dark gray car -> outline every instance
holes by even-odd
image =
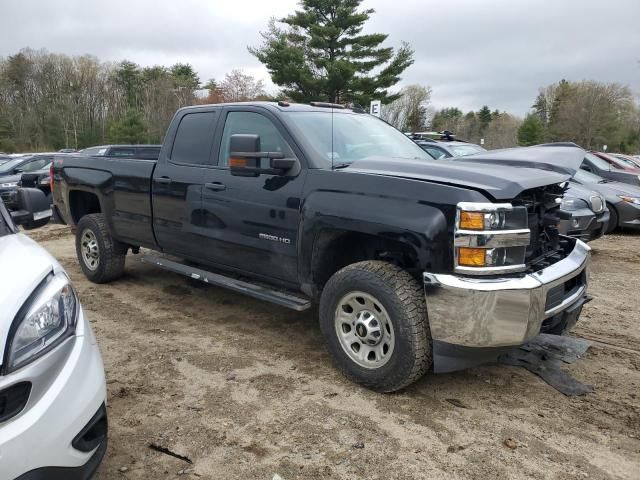
[[[574,182],[570,182],[569,188],[565,194],[561,206],[561,210],[571,215],[569,219],[562,221],[559,228],[560,233],[575,237],[587,242],[594,240],[602,236],[606,232],[610,216],[605,200],[600,194]]]
[[[640,176],[635,173],[625,171],[614,167],[606,161],[593,154],[594,153],[587,152],[581,167],[581,169],[599,176],[606,179],[637,186],[640,186]]]
[[[636,229],[640,229],[640,187],[624,183],[608,180],[586,171],[580,169],[574,177],[573,181],[597,192],[604,197],[608,208],[610,212],[609,226],[606,233],[608,233],[619,227],[627,227]]]

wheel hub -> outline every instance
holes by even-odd
[[[84,264],[91,270],[97,269],[99,264],[99,248],[96,236],[93,231],[87,229],[82,232],[80,244],[80,250]]]
[[[386,364],[393,354],[395,339],[393,326],[390,317],[381,302],[371,295],[364,292],[355,291],[345,295],[337,304],[335,314],[335,330],[339,341],[346,354],[356,363],[362,367],[372,369],[379,368]]]
[[[365,343],[369,345],[375,345],[379,344],[382,338],[382,332],[380,326],[380,322],[377,320],[375,315],[367,310],[363,310],[356,315],[355,328],[356,335]]]

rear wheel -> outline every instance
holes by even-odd
[[[397,266],[382,261],[366,261],[347,266],[332,276],[324,288],[320,303],[320,326],[329,350],[337,367],[349,378],[365,387],[384,392],[396,391],[418,380],[432,366],[432,351],[423,290],[413,277]]]
[[[77,224],[76,233],[76,251],[79,262],[85,276],[94,283],[105,283],[116,279],[123,275],[127,248],[127,246],[113,239],[108,230],[102,214],[91,214],[83,216]]]
[[[607,204],[608,210],[609,208],[610,217],[608,225],[606,230],[605,233],[608,234],[612,233],[618,226],[618,216],[617,212],[614,207],[610,204]]]

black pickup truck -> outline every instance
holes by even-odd
[[[434,160],[409,138],[375,117],[332,104],[258,103],[193,106],[176,112],[157,161],[75,156],[53,160],[53,202],[63,220],[75,229],[77,256],[87,278],[100,284],[122,276],[126,253],[149,249],[142,260],[169,270],[300,311],[318,302],[321,331],[335,363],[351,380],[380,391],[394,391],[411,383],[428,371],[450,371],[494,359],[507,347],[523,344],[541,332],[563,333],[574,325],[585,302],[589,248],[581,241],[559,235],[557,227],[561,199],[570,178],[585,157],[580,148],[542,147],[489,152],[455,161]]]

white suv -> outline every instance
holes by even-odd
[[[56,260],[34,241],[20,233],[4,205],[0,201],[0,480],[87,479],[93,475],[104,455],[107,443],[106,389],[103,363],[94,335],[66,273]],[[50,212],[48,203],[42,191],[24,188],[19,195],[20,206],[28,205],[13,216],[21,223],[28,223]]]

